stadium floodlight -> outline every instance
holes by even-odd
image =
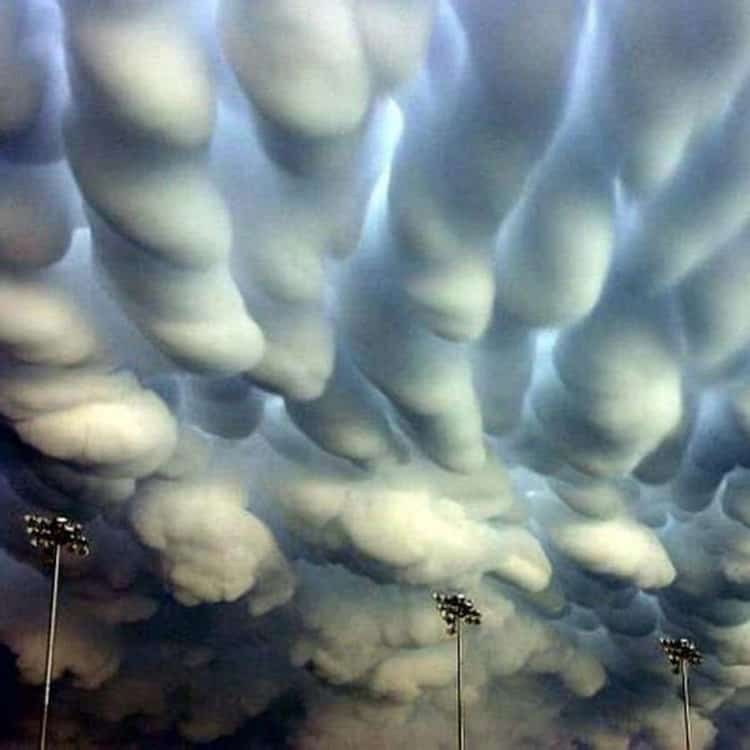
[[[53,569],[48,626],[44,689],[44,698],[39,741],[39,750],[46,750],[46,744],[54,654],[61,561],[61,554],[63,549],[79,556],[89,555],[89,546],[81,525],[63,516],[50,517],[29,514],[24,516],[26,532],[32,546],[41,551],[45,562],[53,564]]]
[[[686,750],[691,750],[692,744],[690,718],[690,712],[688,682],[689,665],[697,665],[702,662],[703,656],[694,642],[690,639],[684,637],[678,638],[661,637],[659,642],[671,666],[674,674],[680,674],[682,679],[683,713],[684,721]]]
[[[447,594],[440,592],[432,592],[439,614],[445,623],[448,635],[456,637],[456,686],[457,708],[457,730],[458,750],[465,750],[465,740],[462,693],[463,646],[462,641],[462,623],[481,625],[481,614],[472,601],[462,593]]]

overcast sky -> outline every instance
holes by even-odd
[[[750,2],[743,0],[173,0],[3,0],[0,11],[0,750],[36,747],[46,644],[49,572],[24,537],[24,513],[64,514],[84,523],[93,554],[64,557],[50,733],[54,748],[242,748],[246,750],[446,750],[455,746],[455,646],[434,608],[432,590],[467,592],[484,615],[480,628],[466,626],[464,675],[468,746],[473,750],[677,750],[683,747],[680,687],[658,647],[660,635],[693,637],[706,656],[691,674],[695,749],[750,750],[750,412]]]

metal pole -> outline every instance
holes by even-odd
[[[54,653],[59,585],[61,556],[61,546],[58,542],[55,546],[54,561],[54,570],[52,582],[48,628],[44,691],[44,699],[39,742],[39,750],[46,750],[46,742],[50,700]]]
[[[447,594],[436,591],[432,594],[441,617],[447,626],[446,630],[449,636],[456,636],[456,706],[457,738],[458,750],[465,750],[465,737],[462,694],[463,649],[462,634],[462,626],[464,622],[478,626],[481,622],[481,613],[463,593]]]
[[[49,517],[41,515],[27,514],[23,517],[26,524],[26,533],[32,546],[42,552],[46,562],[51,558],[54,562],[48,627],[43,707],[39,741],[39,750],[46,750],[47,735],[54,656],[58,598],[61,569],[61,555],[63,547],[71,553],[83,557],[89,554],[89,546],[81,525],[63,516]]]
[[[688,661],[682,658],[680,665],[682,680],[683,702],[683,709],[685,732],[686,750],[691,750],[692,745],[691,740],[691,730],[689,710],[688,672]]]
[[[464,750],[465,744],[463,714],[462,691],[462,675],[463,659],[461,619],[458,617],[456,632],[457,678],[457,728],[458,750]]]

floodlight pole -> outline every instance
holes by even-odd
[[[456,682],[457,692],[457,726],[458,750],[464,750],[465,746],[465,736],[463,716],[462,685],[463,655],[461,618],[458,618],[456,625],[456,648],[457,670]]]
[[[686,750],[691,750],[692,745],[691,726],[690,722],[689,703],[688,678],[688,666],[689,662],[685,659],[681,659],[680,664],[680,669],[682,680],[683,706],[683,711],[685,734]]]
[[[47,731],[50,701],[54,656],[57,614],[57,609],[62,548],[60,544],[55,544],[54,563],[49,613],[45,670],[43,708],[40,731],[39,746],[40,750],[45,750],[46,746]]]
[[[39,750],[46,750],[47,734],[54,660],[54,655],[62,552],[64,548],[75,554],[85,556],[89,554],[88,542],[83,533],[81,525],[61,516],[50,518],[39,515],[26,515],[24,519],[26,523],[26,532],[32,546],[41,550],[45,559],[53,563],[53,571],[49,610],[45,669],[43,706],[39,738]]]
[[[462,622],[477,625],[481,624],[481,613],[465,595],[461,593],[449,595],[434,591],[433,597],[441,617],[446,624],[448,635],[456,635],[456,680],[457,736],[458,750],[465,750],[465,730],[463,710],[462,689],[463,653]]]
[[[675,674],[679,673],[681,677],[683,704],[683,716],[684,722],[686,750],[691,750],[692,742],[688,680],[689,664],[697,665],[701,663],[703,658],[701,653],[694,642],[687,638],[660,638],[660,639],[660,644]]]

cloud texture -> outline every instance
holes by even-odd
[[[692,676],[696,748],[741,748],[750,722],[750,233],[750,4],[742,0],[197,0],[7,0],[0,5],[0,663],[10,698],[0,748],[32,747],[44,661],[49,573],[21,536],[24,512],[66,513],[85,522],[93,553],[85,560],[65,558],[51,730],[56,748],[208,746],[302,750],[453,746],[455,652],[430,599],[432,589],[465,589],[483,613],[482,626],[466,633],[465,696],[471,747],[675,750],[682,746],[679,692],[657,645],[660,634],[692,636],[707,654]]]

